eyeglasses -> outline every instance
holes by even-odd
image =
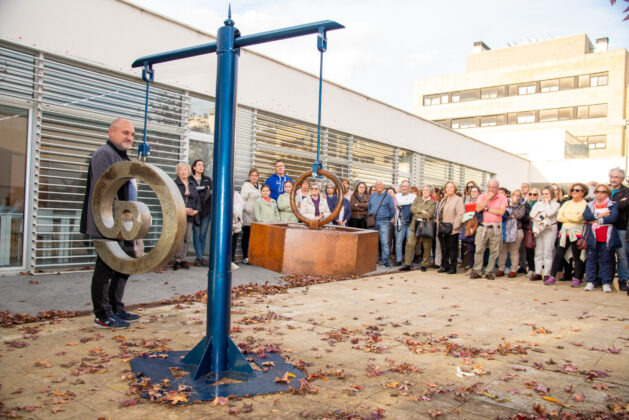
[[[536,193],[529,193],[529,196],[538,196],[538,194]]]
[[[558,187],[552,187],[553,190],[558,190]]]
[[[583,192],[583,190],[581,189],[571,189],[571,192]]]
[[[597,194],[606,194],[609,192],[605,190],[598,190],[594,192]]]

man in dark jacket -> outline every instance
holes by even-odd
[[[112,122],[109,128],[109,140],[94,153],[89,165],[80,231],[94,239],[104,239],[95,225],[91,203],[93,191],[98,180],[104,171],[112,165],[117,162],[130,160],[126,151],[132,146],[135,132],[132,124],[127,120],[119,118]],[[98,255],[96,261],[92,279],[91,292],[95,316],[94,325],[101,328],[127,328],[130,322],[138,321],[139,316],[125,311],[122,300],[127,280],[129,275],[117,272],[108,266]],[[123,185],[117,193],[118,200],[125,201],[133,201],[137,199],[137,191],[134,179]],[[121,247],[130,257],[135,257],[133,241],[121,241]]]
[[[627,291],[627,281],[629,278],[629,267],[627,254],[626,233],[629,220],[629,188],[622,184],[625,177],[625,171],[619,167],[610,170],[609,174],[610,186],[612,190],[612,200],[618,204],[619,214],[618,221],[614,224],[621,240],[621,248],[615,249],[617,262],[616,269],[618,274],[620,290]]]
[[[390,221],[395,214],[395,205],[390,195],[386,192],[384,183],[379,179],[375,185],[376,191],[370,195],[369,202],[368,213],[375,215],[375,226],[372,228],[379,231],[379,235],[381,247],[381,263],[386,268],[391,268],[389,261],[389,239]]]

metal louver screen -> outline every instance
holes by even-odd
[[[424,157],[423,174],[424,183],[440,188],[444,186],[445,182],[450,179],[449,168],[449,163],[445,161],[440,160],[430,157]]]
[[[353,182],[362,181],[369,186],[373,185],[378,180],[382,180],[386,185],[393,184],[394,173],[395,149],[391,146],[375,142],[360,138],[354,138],[352,146],[352,157],[351,170]]]
[[[0,94],[7,97],[31,99],[34,95],[34,87],[35,59],[33,55],[28,54],[2,47],[0,47]]]
[[[465,167],[465,176],[466,182],[473,181],[479,186],[480,186],[483,191],[486,191],[486,181],[489,177],[484,176],[485,173],[483,171],[471,168]]]

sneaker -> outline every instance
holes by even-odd
[[[587,283],[584,289],[586,291],[590,291],[594,290],[594,283],[592,282],[587,282]]]
[[[187,270],[189,269],[189,265],[187,261],[186,260],[182,260],[184,261],[181,261],[179,265],[180,265],[180,268],[182,268],[186,270]]]
[[[128,322],[135,322],[139,320],[140,316],[135,314],[129,313],[122,309],[114,314],[115,317],[121,320]]]
[[[546,276],[545,281],[544,279],[544,284],[547,285],[554,285],[555,283],[555,278],[551,276]]]
[[[580,287],[581,283],[581,281],[577,278],[573,278],[571,283],[571,287]]]
[[[94,326],[98,328],[127,328],[130,326],[129,322],[119,319],[115,317],[110,317],[104,320],[96,318],[94,320]]]
[[[244,258],[243,263],[247,265],[249,264],[249,262],[248,258]]]
[[[240,268],[239,267],[236,263],[232,262],[231,264],[231,268],[232,270],[236,270]]]
[[[470,275],[470,279],[477,279],[481,278],[481,275],[478,273],[474,271],[472,271]]]
[[[409,271],[411,270],[411,266],[407,265],[403,265],[399,270],[400,271]]]
[[[603,284],[602,286],[603,292],[607,293],[611,293],[612,291],[612,289],[610,285],[608,284]]]
[[[198,259],[198,258],[194,260],[194,266],[198,267],[203,266],[202,262],[203,261],[202,260]]]
[[[391,267],[391,266],[388,261],[385,261],[383,264],[384,267],[388,269],[392,268]]]

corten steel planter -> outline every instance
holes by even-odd
[[[301,224],[293,223],[252,223],[249,254],[249,263],[277,272],[289,274],[344,275],[358,275],[376,270],[378,249],[378,231],[336,226],[322,226],[315,230]]]

